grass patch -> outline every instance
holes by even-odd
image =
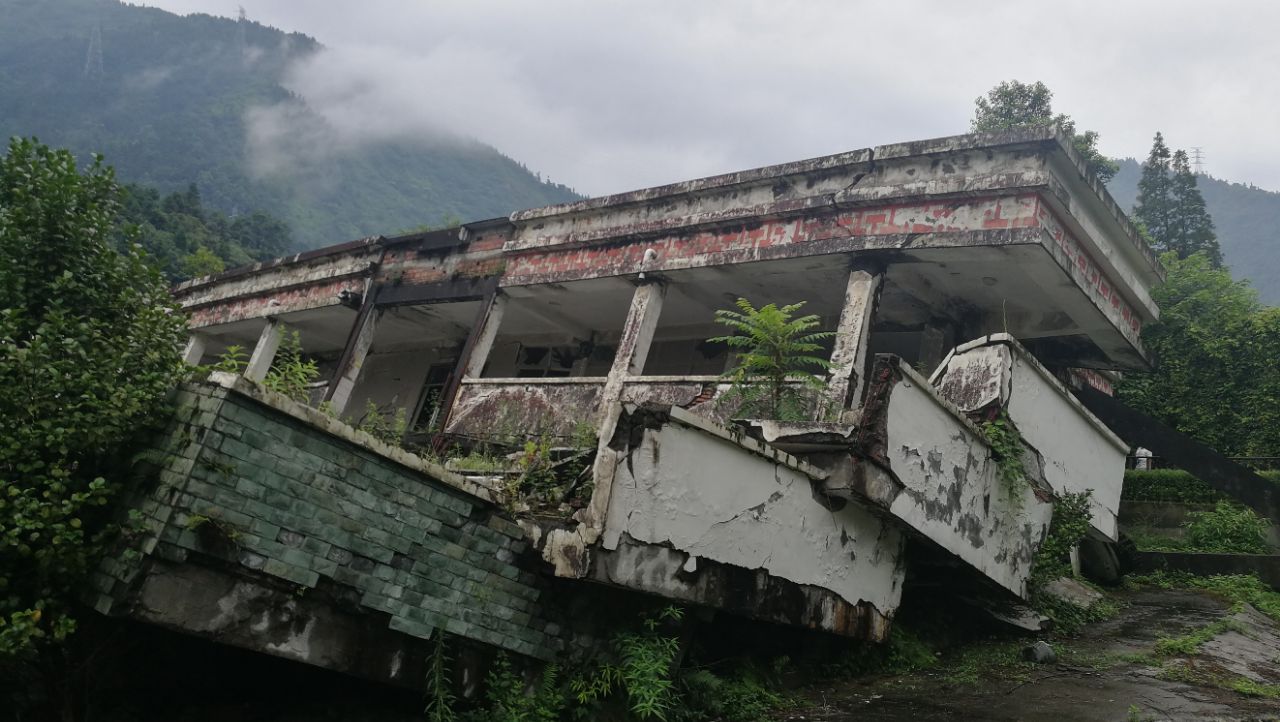
[[[1126,577],[1126,585],[1135,588],[1150,586],[1165,589],[1198,589],[1210,592],[1237,604],[1249,604],[1273,620],[1280,621],[1280,593],[1273,590],[1255,575],[1218,575],[1199,577],[1183,572],[1160,572],[1142,576]]]
[[[1162,656],[1193,656],[1199,654],[1203,645],[1220,634],[1230,631],[1243,633],[1245,629],[1243,625],[1236,620],[1227,618],[1219,620],[1179,637],[1162,637],[1155,644],[1155,654]]]
[[[1264,698],[1280,698],[1280,685],[1257,682],[1248,678],[1231,674],[1215,668],[1197,665],[1189,661],[1167,664],[1161,670],[1158,676],[1162,679],[1201,686],[1213,687],[1233,691],[1244,696]]]
[[[834,664],[828,666],[822,671],[829,676],[859,676],[871,674],[899,674],[930,668],[938,663],[938,653],[924,641],[923,637],[914,630],[901,624],[896,624],[887,641],[881,644],[860,644]]]
[[[945,678],[951,683],[971,685],[984,680],[997,679],[1019,682],[1028,681],[1036,665],[1021,658],[1021,650],[1029,643],[1024,639],[980,642],[959,650],[953,655],[945,656],[940,660],[946,669]],[[1055,644],[1055,652],[1061,651]]]

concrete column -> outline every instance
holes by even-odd
[[[498,335],[509,297],[500,292],[495,294],[486,312],[479,331],[471,348],[464,367],[463,379],[479,378]]]
[[[328,400],[335,416],[341,417],[354,389],[375,336],[378,323],[383,311],[371,308],[363,317],[351,343],[351,347],[343,354],[343,364],[335,374],[334,380],[328,392]]]
[[[846,289],[845,300],[836,332],[833,351],[830,360],[829,383],[824,395],[828,405],[841,412],[860,405],[864,388],[868,341],[871,321],[875,312],[883,279],[883,272],[855,269],[850,272]]]
[[[207,344],[207,336],[193,331],[189,336],[183,354],[183,359],[184,363],[194,366],[198,365],[204,356]]]
[[[954,336],[951,325],[945,322],[937,320],[932,320],[923,327],[918,354],[917,368],[924,377],[928,378],[938,366],[947,353],[955,344]]]
[[[274,318],[268,318],[268,322],[262,331],[252,353],[248,363],[243,373],[244,377],[255,382],[262,382],[267,375],[274,359],[280,343],[282,330],[280,322]]]
[[[666,294],[666,284],[659,280],[651,279],[642,283],[636,289],[609,374],[601,394],[597,429],[599,441],[593,475],[595,486],[589,506],[581,514],[580,518],[584,523],[578,532],[585,544],[591,544],[598,538],[608,508],[616,466],[613,452],[609,445],[622,411],[622,397],[626,379],[642,372],[653,338]]]

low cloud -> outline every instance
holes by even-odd
[[[1086,2],[1061,7],[1009,1],[943,3],[908,0],[885,4],[780,0],[688,3],[665,0],[629,5],[571,0],[441,3],[264,0],[246,7],[252,19],[317,36],[326,48],[290,69],[287,84],[323,122],[322,139],[289,128],[297,118],[287,106],[256,110],[249,118],[263,172],[290,161],[282,154],[354,149],[372,140],[476,137],[551,178],[593,195],[890,142],[966,131],[974,98],[1003,79],[1042,80],[1057,92],[1055,106],[1101,134],[1105,153],[1142,157],[1158,128],[1178,147],[1204,146],[1213,174],[1280,189],[1280,170],[1265,160],[1280,154],[1280,143],[1266,121],[1280,111],[1280,89],[1267,78],[1280,52],[1268,36],[1280,16],[1280,6],[1224,1],[1208,13],[1201,2]],[[165,9],[235,15],[237,0],[158,0]]]

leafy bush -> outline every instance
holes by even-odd
[[[980,429],[991,448],[993,457],[997,464],[1000,478],[1010,496],[1016,498],[1026,488],[1028,481],[1023,459],[1025,448],[1021,435],[1011,419],[1002,411],[999,416],[982,424]]]
[[[681,704],[673,718],[692,722],[711,719],[730,720],[737,722],[754,722],[768,720],[771,712],[789,705],[792,701],[789,697],[778,691],[776,681],[750,665],[729,674],[719,675],[707,669],[694,669],[680,675]]]
[[[1035,554],[1030,585],[1034,594],[1038,588],[1055,579],[1070,573],[1069,551],[1082,541],[1090,528],[1092,490],[1086,492],[1061,494],[1054,502],[1054,508],[1049,531]]]
[[[371,399],[366,402],[365,414],[361,418],[357,425],[357,429],[369,434],[380,441],[392,446],[400,446],[407,429],[407,413],[403,407],[398,407],[393,411],[380,409],[376,403]]]
[[[1212,511],[1192,512],[1188,521],[1184,523],[1186,547],[1192,551],[1224,553],[1245,553],[1266,554],[1272,551],[1266,537],[1269,521],[1258,516],[1253,510],[1224,501],[1220,501]]]
[[[935,651],[927,644],[922,636],[903,624],[895,622],[892,633],[887,641],[881,644],[865,643],[857,645],[852,651],[837,663],[831,671],[847,676],[857,676],[876,673],[905,673],[934,666],[938,661]]]
[[[300,403],[308,403],[310,396],[310,385],[318,378],[319,373],[316,362],[305,357],[302,350],[299,333],[295,330],[280,328],[281,340],[276,356],[268,373],[263,382],[263,386]]]
[[[70,152],[49,149],[31,140],[13,139],[0,163],[0,418],[5,419],[0,440],[0,658],[37,651],[42,641],[60,641],[76,627],[70,611],[74,592],[94,566],[111,532],[105,507],[122,487],[129,444],[162,411],[164,397],[184,372],[179,351],[184,325],[163,281],[133,246],[118,252],[110,242],[120,203],[112,171],[97,158],[81,172]]]
[[[1213,489],[1209,485],[1188,472],[1176,469],[1157,469],[1153,470],[1127,470],[1124,476],[1123,499],[1134,501],[1178,502],[1182,503],[1212,503],[1222,498],[1220,493]]]
[[[483,706],[463,716],[466,722],[556,722],[567,705],[566,697],[560,685],[559,670],[554,664],[543,668],[540,680],[533,694],[527,694],[524,679],[514,670],[506,655],[500,655],[494,662],[485,680],[486,690]]]

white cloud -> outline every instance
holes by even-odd
[[[556,180],[599,194],[883,143],[965,131],[975,97],[1003,79],[1042,80],[1057,92],[1055,107],[1102,134],[1102,148],[1110,154],[1143,157],[1157,128],[1177,147],[1203,146],[1214,175],[1280,189],[1280,169],[1268,160],[1280,154],[1280,140],[1271,132],[1280,104],[1280,87],[1270,81],[1280,50],[1270,36],[1280,17],[1280,5],[1239,2],[1075,2],[1049,4],[1005,1],[868,3],[771,0],[620,3],[579,0],[445,2],[298,0],[265,0],[245,6],[253,20],[317,36],[327,50],[293,70],[288,83],[348,142],[387,137],[436,137],[449,132],[477,137]],[[234,15],[241,0],[151,0],[167,10]]]

